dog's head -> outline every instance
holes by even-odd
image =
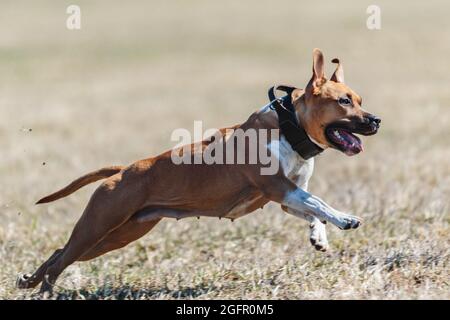
[[[355,155],[363,150],[361,139],[354,134],[368,135],[372,135],[376,133],[380,125],[381,119],[369,113],[362,108],[362,98],[344,83],[344,76],[343,67],[338,59],[333,59],[332,62],[337,63],[337,68],[329,80],[324,77],[324,60],[322,52],[318,49],[314,49],[313,54],[313,75],[304,92],[293,92],[293,99],[295,104],[299,103],[302,105],[296,110],[299,110],[302,123],[309,136],[317,143],[325,147],[331,147],[343,152],[348,155]]]

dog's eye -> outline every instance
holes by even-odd
[[[339,98],[338,101],[339,104],[345,106],[351,105],[351,100],[345,97],[341,97],[343,98]]]

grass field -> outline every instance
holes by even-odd
[[[121,1],[3,1],[0,5],[0,178],[0,299],[37,299],[36,291],[19,291],[13,286],[18,272],[32,272],[57,248],[64,244],[96,185],[89,186],[67,198],[48,205],[36,206],[32,203],[84,173],[111,164],[125,164],[162,152],[175,144],[169,140],[173,128],[192,128],[194,120],[203,120],[208,127],[221,127],[242,122],[255,110],[267,103],[266,91],[274,82],[305,86],[310,77],[312,48],[320,47],[326,56],[328,76],[334,70],[330,60],[337,56],[344,62],[347,83],[363,97],[365,108],[384,119],[379,134],[365,139],[365,152],[352,158],[331,150],[318,157],[310,190],[338,209],[363,217],[365,224],[355,231],[341,231],[328,225],[330,252],[317,253],[309,243],[307,222],[284,214],[275,203],[234,222],[210,219],[165,220],[141,240],[95,260],[70,266],[59,279],[54,298],[65,299],[257,298],[282,299],[450,299],[450,75],[448,58],[450,54],[450,4],[444,0],[413,4],[408,1],[377,1],[382,13],[382,30],[371,31],[366,28],[366,8],[373,1],[275,1],[134,1],[128,5]],[[82,8],[82,28],[78,32],[65,29],[66,7],[75,2]]]

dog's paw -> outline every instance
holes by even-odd
[[[29,281],[28,281],[31,276],[30,274],[21,274],[17,277],[16,282],[16,288],[21,289],[25,289],[29,288]]]
[[[314,237],[310,237],[310,241],[311,243],[317,251],[325,252],[329,249],[329,245],[327,241],[323,241],[322,239],[318,239]]]
[[[363,221],[361,218],[354,216],[346,214],[341,214],[339,217],[339,222],[338,227],[343,230],[354,229],[358,228],[362,223]]]
[[[315,222],[310,225],[311,232],[310,235],[310,241],[316,250],[323,252],[327,251],[329,248],[325,226],[326,225],[320,222]]]
[[[53,285],[49,282],[48,277],[47,275],[42,282],[39,292],[40,296],[44,299],[48,299],[52,297],[53,295]]]

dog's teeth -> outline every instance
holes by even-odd
[[[338,131],[336,129],[334,132],[335,137],[340,138],[341,138],[341,137]]]

